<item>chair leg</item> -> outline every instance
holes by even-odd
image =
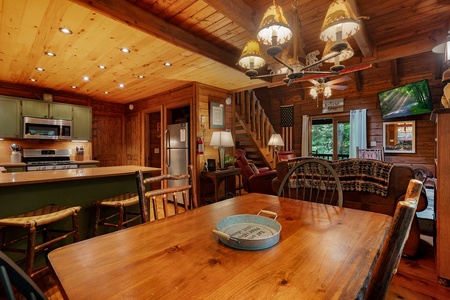
[[[98,227],[100,220],[100,206],[96,205],[96,210],[95,221],[93,235],[94,237],[98,235]]]
[[[178,214],[179,213],[178,209],[178,205],[176,192],[174,192],[173,195],[173,202],[175,214]]]
[[[118,225],[117,229],[119,230],[123,229],[124,214],[124,207],[122,206],[119,207],[118,221]]]
[[[183,201],[185,212],[188,210],[188,201],[189,201],[186,196],[186,191],[182,191],[182,195]]]
[[[74,242],[78,242],[80,241],[79,232],[79,226],[78,215],[76,212],[72,214],[72,218],[73,234],[73,240]]]
[[[36,227],[30,227],[28,231],[28,238],[26,256],[26,262],[25,273],[29,276],[31,277],[34,261],[35,250],[36,244]]]
[[[158,218],[157,204],[156,197],[154,196],[152,197],[153,211],[154,215],[154,219],[157,220]]]

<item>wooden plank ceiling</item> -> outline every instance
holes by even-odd
[[[237,64],[241,51],[248,40],[254,38],[264,11],[272,4],[272,0],[130,0],[126,1],[96,0],[0,0],[0,81],[6,84],[16,84],[22,86],[33,86],[46,90],[80,94],[98,100],[124,104],[160,93],[195,81],[232,91],[241,90],[260,85],[267,85],[265,81],[248,79]],[[428,52],[445,38],[449,26],[450,4],[448,0],[392,0],[388,1],[348,0],[363,19],[363,30],[349,41],[355,51],[354,57],[344,64],[348,66],[365,62],[380,62]],[[304,54],[316,50],[323,51],[324,42],[319,39],[320,28],[331,0],[313,0],[283,1],[279,0],[275,2],[282,6],[287,19],[292,24],[293,6],[297,2],[300,25],[299,43],[302,62]],[[73,35],[64,35],[59,30],[62,26],[73,30]],[[123,47],[129,48],[132,53],[124,54],[119,50]],[[45,56],[46,51],[56,53],[54,57]],[[172,62],[172,67],[163,66],[164,62]],[[89,76],[90,81],[84,81],[82,76]],[[46,71],[36,71],[37,67],[43,67]],[[104,65],[107,69],[99,69],[98,65]],[[327,70],[330,65],[323,65],[322,69]]]

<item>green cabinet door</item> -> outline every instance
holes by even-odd
[[[22,116],[30,117],[47,118],[49,117],[49,110],[48,103],[46,102],[30,100],[23,100],[22,103]]]
[[[72,111],[73,105],[64,104],[56,103],[50,103],[49,105],[50,114],[50,118],[55,119],[73,120],[72,119]]]
[[[91,140],[92,136],[92,108],[83,106],[73,106],[73,114],[72,131],[73,129],[72,136],[72,140]]]
[[[20,138],[21,134],[21,103],[18,98],[5,96],[0,96],[0,138]]]

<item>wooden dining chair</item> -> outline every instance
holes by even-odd
[[[140,205],[141,219],[143,223],[149,222],[151,220],[149,214],[152,209],[154,220],[158,220],[159,218],[157,201],[160,199],[162,201],[162,205],[164,212],[164,218],[169,217],[168,206],[169,196],[173,202],[175,215],[179,214],[178,199],[178,195],[180,192],[183,201],[184,211],[197,207],[196,195],[194,193],[191,189],[193,185],[192,166],[188,166],[189,174],[183,174],[179,175],[167,174],[152,177],[144,178],[143,174],[140,170],[135,173],[139,201]],[[189,184],[171,187],[162,188],[154,190],[147,190],[145,186],[154,183],[161,183],[163,186],[163,182],[169,180],[182,180],[184,179],[189,179]]]
[[[278,192],[278,196],[303,200],[306,201],[315,202],[334,205],[342,207],[343,203],[343,196],[342,187],[337,173],[330,164],[324,160],[318,159],[307,159],[302,160],[300,163],[294,165],[283,179]]]
[[[3,292],[8,300],[12,300],[17,299],[15,295],[19,294],[28,299],[44,300],[48,298],[45,295],[27,274],[13,261],[7,256],[4,252],[0,251],[0,277],[3,288]]]
[[[405,200],[397,202],[396,210],[382,246],[361,289],[357,295],[357,299],[372,300],[381,300],[385,299],[394,275],[397,273],[397,268],[400,261],[403,248],[408,237],[412,222],[416,211],[417,205],[421,192],[423,184],[419,180],[412,179],[409,184],[405,196]]]

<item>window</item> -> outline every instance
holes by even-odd
[[[349,133],[350,129],[349,116],[329,117],[319,116],[321,117],[311,117],[311,155],[314,157],[322,158],[330,160],[345,159],[349,158]]]

